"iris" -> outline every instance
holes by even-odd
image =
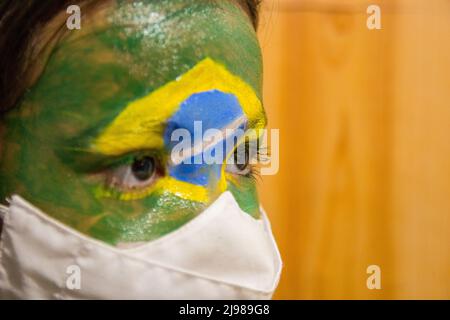
[[[131,169],[133,174],[135,178],[141,181],[144,181],[148,179],[152,176],[155,171],[156,166],[155,165],[155,161],[152,157],[146,156],[145,157],[139,158],[135,158],[132,165]]]

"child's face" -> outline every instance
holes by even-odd
[[[255,217],[259,216],[257,195],[251,169],[248,165],[231,166],[227,165],[175,165],[170,161],[171,147],[168,138],[176,127],[192,132],[192,119],[202,121],[205,130],[211,128],[221,129],[242,116],[247,118],[247,128],[265,126],[265,118],[261,103],[261,59],[259,46],[249,18],[236,3],[225,1],[178,0],[161,1],[122,2],[90,15],[89,20],[82,20],[81,30],[70,31],[55,49],[40,79],[26,94],[19,108],[7,115],[0,169],[0,195],[19,194],[55,218],[86,234],[112,244],[147,241],[172,231],[197,215],[225,190],[232,192],[243,210]]]

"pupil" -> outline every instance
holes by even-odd
[[[138,180],[143,181],[148,180],[153,175],[155,168],[155,166],[154,159],[150,157],[144,157],[142,158],[136,158],[133,163],[131,169],[133,174]]]

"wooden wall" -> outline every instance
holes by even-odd
[[[260,189],[261,199],[270,216],[285,265],[280,285],[275,297],[280,299],[391,298],[450,298],[450,0],[392,0],[378,1],[348,0],[265,0],[260,32],[265,62],[265,103],[269,118],[269,127],[280,129],[280,170],[277,175],[264,177]],[[380,265],[382,274],[382,290],[368,290],[366,286],[366,267],[373,264]],[[382,30],[368,30],[366,26],[368,4],[378,4],[381,8]]]

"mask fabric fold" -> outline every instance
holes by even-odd
[[[282,266],[280,255],[266,215],[262,209],[262,219],[257,220],[241,210],[230,192],[225,192],[209,207],[195,218],[176,230],[156,240],[130,248],[117,248],[91,238],[55,220],[17,195],[13,195],[8,206],[0,206],[0,213],[3,223],[0,245],[0,298],[25,299],[270,299],[278,283]]]

